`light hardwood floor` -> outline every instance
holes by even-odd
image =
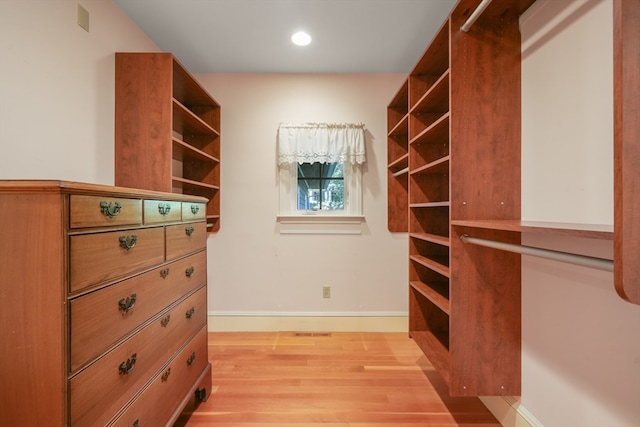
[[[280,426],[375,427],[433,426],[500,427],[499,423],[477,398],[453,398],[448,396],[445,385],[439,375],[406,333],[306,333],[280,332],[276,333],[209,333],[209,357],[213,366],[213,390],[207,401],[199,404],[195,410],[191,403],[176,425],[192,427],[209,426],[248,427]]]

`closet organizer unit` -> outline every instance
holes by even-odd
[[[220,226],[220,106],[170,53],[116,53],[115,90],[115,185],[159,191],[188,194],[206,197],[209,201],[206,211],[208,232],[218,231]]]
[[[520,255],[462,244],[460,237],[468,228],[453,225],[456,221],[495,220],[514,220],[520,218],[520,50],[519,17],[535,0],[493,0],[467,32],[460,30],[479,5],[481,0],[460,0],[436,35],[389,106],[389,175],[403,166],[403,129],[408,129],[408,195],[396,175],[389,185],[389,210],[406,196],[408,200],[409,264],[409,327],[411,336],[446,380],[451,395],[519,395],[521,374],[520,307]],[[520,244],[520,234],[514,232],[474,228],[474,236]],[[405,95],[409,113],[402,115]],[[392,228],[403,229],[398,219]]]
[[[408,83],[405,82],[388,107],[387,112],[388,146],[388,167],[388,231],[393,232],[407,232],[408,198],[408,176],[409,164],[408,141]]]
[[[207,351],[206,246],[205,198],[61,181],[0,181],[0,242],[1,324],[0,411],[3,425],[19,426],[172,425],[189,401],[198,398],[203,401],[211,391],[211,374]]]

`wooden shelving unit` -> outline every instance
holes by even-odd
[[[408,169],[409,165],[408,142],[408,83],[406,80],[387,108],[388,150],[388,224],[388,230],[392,232],[407,232],[408,228],[407,222],[408,208],[407,204],[408,190]]]
[[[535,0],[494,0],[467,33],[459,30],[481,0],[460,0],[408,77],[407,81],[389,105],[389,136],[390,170],[394,165],[399,123],[408,128],[408,192],[407,196],[409,244],[409,327],[411,336],[446,380],[451,395],[520,395],[520,255],[466,245],[458,237],[472,229],[476,236],[512,243],[520,243],[520,229],[478,226],[478,218],[488,221],[520,221],[520,38],[518,18]],[[390,211],[399,212],[398,208],[390,204],[406,196],[390,178],[389,189]],[[395,107],[405,100],[408,96],[407,124]]]
[[[396,202],[407,196],[409,244],[409,327],[411,336],[446,380],[451,395],[520,395],[521,359],[520,254],[461,243],[461,235],[519,245],[522,232],[610,240],[614,241],[614,268],[616,288],[621,297],[633,303],[640,304],[640,269],[636,260],[639,239],[638,198],[634,190],[638,185],[638,119],[630,112],[637,110],[638,98],[624,95],[637,92],[637,59],[640,55],[637,23],[640,18],[636,7],[621,0],[614,1],[615,55],[614,101],[615,125],[614,147],[616,168],[614,183],[616,204],[614,226],[521,221],[520,216],[520,48],[518,19],[535,0],[494,0],[467,32],[459,30],[479,4],[481,0],[460,0],[419,61],[389,108],[389,116],[404,120],[403,114],[392,116],[399,97],[408,95],[408,194],[398,190],[393,181],[389,183],[389,200]],[[395,132],[396,122],[389,121],[389,136]],[[389,138],[390,152],[396,140]]]
[[[207,228],[209,232],[218,231],[220,226],[220,106],[170,53],[116,53],[115,140],[115,185],[144,189],[201,196],[210,200],[207,206]]]

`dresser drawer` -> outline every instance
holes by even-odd
[[[70,292],[74,292],[101,282],[114,279],[139,270],[161,264],[164,260],[164,230],[161,226],[155,228],[139,229],[80,235],[74,235],[70,237]]]
[[[144,224],[155,224],[159,223],[180,221],[182,213],[181,210],[181,202],[173,201],[151,200],[144,200]]]
[[[184,221],[201,220],[206,218],[206,204],[202,203],[182,202],[182,220]]]
[[[147,383],[190,337],[206,325],[206,286],[202,288],[145,327],[93,364],[69,380],[71,411],[71,422],[73,426],[105,425]]]
[[[92,227],[115,226],[138,225],[142,224],[142,201],[138,199],[119,198],[96,196],[70,195],[70,228],[74,229],[79,228]]]
[[[73,372],[102,353],[109,347],[156,314],[187,293],[206,282],[206,252],[200,252],[191,256],[163,266],[100,290],[79,297],[70,301],[70,370]]]
[[[168,367],[161,372],[139,398],[119,417],[113,426],[130,427],[135,425],[144,426],[159,426],[164,424],[176,410],[180,402],[187,394],[198,378],[203,372],[208,362],[207,341],[207,329],[205,325],[200,331],[183,349],[172,361]]]
[[[173,259],[193,252],[205,248],[207,235],[206,228],[206,222],[198,222],[194,223],[190,223],[166,226],[166,246],[167,244],[166,255],[167,260]]]

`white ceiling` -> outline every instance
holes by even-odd
[[[191,73],[409,73],[458,0],[113,0],[163,51],[172,52]],[[291,34],[300,29],[307,31],[313,38],[311,45],[304,47],[294,46],[290,41]]]

